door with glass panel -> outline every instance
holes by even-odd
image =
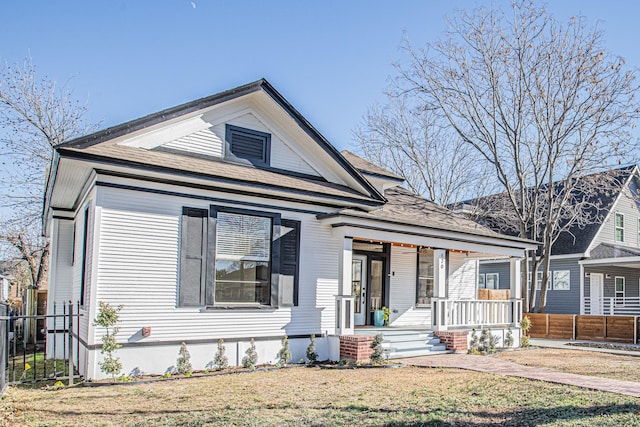
[[[354,297],[354,323],[357,327],[366,324],[367,281],[367,257],[363,255],[353,255],[352,262],[352,294]]]

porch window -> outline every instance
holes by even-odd
[[[553,271],[553,290],[570,290],[570,270],[564,270],[562,271]]]
[[[417,287],[417,293],[416,306],[430,307],[432,296],[433,298],[434,286],[434,254],[432,250],[418,250],[418,264]]]
[[[615,216],[615,241],[618,242],[624,242],[624,215],[621,213],[616,213]]]
[[[625,291],[625,277],[621,277],[617,276],[615,278],[615,292],[616,304],[622,304],[624,303]]]
[[[483,273],[479,273],[478,278],[478,288],[481,289],[486,287],[485,278],[485,274]]]
[[[271,261],[270,257],[271,247],[271,233],[272,225],[271,218],[223,212],[217,214],[216,238],[215,273],[215,285],[214,302],[221,303],[270,304],[270,292],[269,285]]]
[[[487,290],[488,289],[499,289],[499,273],[486,273],[486,277],[485,282]]]

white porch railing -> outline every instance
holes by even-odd
[[[444,330],[450,327],[463,327],[490,326],[510,324],[514,324],[520,321],[522,314],[522,300],[461,300],[439,299],[433,298],[432,303],[433,328],[437,330]]]
[[[627,315],[631,316],[640,315],[640,297],[617,297],[595,298],[585,297],[584,304],[585,314],[596,315]]]

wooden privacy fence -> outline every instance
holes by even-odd
[[[640,316],[594,315],[539,314],[530,313],[525,315],[530,318],[532,325],[529,333],[531,337],[536,338],[607,341],[626,343],[639,343],[638,335]]]

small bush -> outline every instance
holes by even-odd
[[[504,341],[504,347],[506,348],[510,348],[513,346],[514,340],[511,328],[508,328]]]
[[[94,325],[102,327],[106,329],[106,333],[102,338],[102,347],[101,352],[104,356],[104,360],[98,363],[102,372],[112,377],[112,381],[116,382],[116,376],[122,371],[122,364],[119,358],[115,357],[115,351],[122,346],[116,342],[116,336],[119,330],[116,326],[119,320],[119,313],[123,305],[114,308],[110,304],[100,301],[97,317],[94,321]]]
[[[290,347],[287,335],[284,335],[281,341],[282,346],[278,353],[278,364],[282,365],[286,365],[292,358],[292,353],[291,355]]]
[[[382,346],[383,339],[384,339],[382,334],[377,334],[374,339],[370,346],[374,350],[370,357],[371,363],[376,364],[380,364],[384,363],[384,350]]]
[[[310,337],[310,343],[306,351],[306,355],[309,362],[310,363],[314,363],[316,362],[318,358],[318,353],[314,350],[316,349],[315,340],[315,336],[313,333]]]
[[[215,353],[213,362],[216,370],[220,370],[224,369],[228,367],[228,359],[225,353],[226,349],[224,345],[224,341],[221,339],[218,340],[216,355]]]
[[[179,356],[177,360],[177,368],[178,373],[188,376],[190,376],[193,371],[192,366],[190,362],[190,354],[188,350],[187,351],[187,346],[185,342],[182,342],[181,347],[179,351]]]
[[[250,347],[246,350],[245,355],[242,360],[242,366],[248,369],[255,370],[258,362],[258,356],[254,340],[255,339],[251,338]]]
[[[479,340],[477,334],[477,332],[475,328],[472,329],[470,344],[469,342],[469,348],[468,353],[471,354],[478,354],[480,353],[478,349],[479,345]]]
[[[525,348],[530,346],[529,337],[528,333],[532,325],[532,323],[529,317],[525,316],[522,320],[520,325],[521,327],[522,332],[521,343],[521,347]]]

